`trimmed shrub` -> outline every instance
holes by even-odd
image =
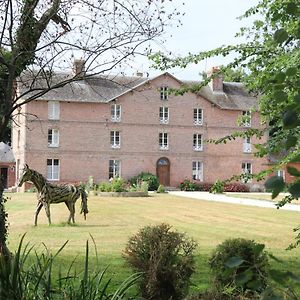
[[[193,240],[188,238],[185,234],[170,230],[171,226],[167,224],[161,224],[154,226],[147,226],[143,228],[135,235],[130,238],[125,249],[124,254],[125,259],[134,270],[138,272],[142,272],[141,278],[139,285],[142,297],[146,299],[175,300],[183,299],[187,293],[191,275],[194,273],[195,264],[193,252],[197,245]]]
[[[100,183],[98,188],[100,192],[111,192],[111,184],[107,182],[102,182]]]
[[[166,192],[165,189],[164,185],[162,185],[160,184],[157,190],[157,193],[165,193]]]
[[[226,240],[216,248],[209,261],[210,266],[213,276],[214,285],[217,291],[231,290],[233,295],[236,294],[236,295],[250,292],[254,293],[261,293],[266,288],[268,279],[267,277],[269,264],[267,254],[264,250],[264,245],[253,242],[255,241],[239,238]]]
[[[114,192],[122,192],[126,191],[125,181],[121,178],[114,178],[111,183],[111,191]]]
[[[186,179],[182,182],[181,182],[179,186],[180,190],[187,191],[209,191],[213,184],[209,183],[202,182],[190,180],[188,179]]]
[[[195,191],[196,187],[196,186],[195,182],[190,181],[192,180],[186,179],[182,182],[181,182],[179,186],[180,190],[185,191]]]
[[[215,184],[203,182],[196,181],[188,179],[186,179],[182,182],[181,182],[179,186],[180,190],[185,191],[211,191],[212,187],[217,184],[215,182]],[[245,184],[240,183],[236,182],[238,183],[229,183],[224,185],[224,192],[249,192],[249,186]]]
[[[230,184],[225,184],[224,188],[224,192],[248,192],[250,191],[249,186],[245,185],[247,184],[237,183],[228,183]]]
[[[217,181],[216,179],[216,181],[210,189],[209,192],[215,194],[220,194],[224,192],[224,182],[218,179]]]
[[[154,175],[148,172],[142,172],[138,175],[133,177],[128,181],[132,184],[130,185],[137,185],[138,183],[143,181],[148,183],[148,190],[150,191],[154,191],[158,189],[159,183],[157,176]]]

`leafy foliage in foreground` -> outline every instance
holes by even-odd
[[[253,294],[264,291],[267,286],[268,280],[268,270],[269,266],[267,253],[264,250],[264,244],[259,244],[253,241],[240,238],[230,239],[225,241],[216,248],[210,259],[210,266],[213,274],[215,287],[220,291],[231,290],[232,295],[246,292],[250,292]]]
[[[147,226],[143,228],[135,235],[130,238],[128,243],[124,252],[124,257],[133,269],[138,272],[142,272],[141,280],[139,282],[140,291],[142,296],[147,299],[153,299],[167,300],[171,299],[178,300],[182,299],[187,294],[190,278],[195,269],[195,264],[193,252],[196,247],[196,243],[184,234],[171,230],[171,226],[166,224],[162,224],[154,226]]]
[[[55,259],[64,248],[67,242],[53,255],[47,250],[41,254],[35,253],[33,261],[29,263],[29,256],[34,250],[28,244],[23,248],[23,235],[17,251],[11,259],[7,259],[3,256],[0,257],[0,299],[15,300],[27,300],[34,299],[38,300],[53,299],[69,299],[84,300],[88,299],[103,300],[116,300],[124,299],[129,288],[136,282],[140,275],[135,273],[129,277],[112,292],[107,291],[111,283],[111,278],[106,279],[105,276],[106,269],[102,270],[97,266],[90,270],[89,263],[89,244],[87,240],[86,247],[85,265],[83,273],[77,273],[73,267],[74,261],[72,261],[69,267],[66,271],[60,270],[57,281],[53,270]]]

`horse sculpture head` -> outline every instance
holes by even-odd
[[[27,164],[25,164],[23,170],[22,175],[20,177],[18,185],[20,188],[24,182],[32,180],[31,179],[32,175],[32,171]]]

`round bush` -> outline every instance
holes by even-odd
[[[130,238],[123,255],[135,272],[142,272],[142,276],[139,285],[142,297],[146,299],[175,300],[183,299],[187,292],[190,278],[194,271],[194,259],[193,252],[196,247],[196,243],[184,234],[171,230],[171,226],[166,224],[162,224],[154,226],[147,226],[143,228],[135,235]]]
[[[264,250],[264,245],[253,242],[255,241],[239,238],[226,240],[215,249],[209,261],[214,280],[214,285],[217,290],[223,290],[229,287],[233,288],[233,293],[243,293],[247,291],[251,291],[254,293],[261,292],[267,287],[267,277],[269,264],[267,254]]]
[[[151,191],[156,191],[159,186],[159,182],[157,176],[154,175],[148,172],[142,172],[138,175],[133,177],[128,181],[132,184],[137,184],[140,182],[147,182],[148,184],[148,190]]]

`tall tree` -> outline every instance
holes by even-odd
[[[256,6],[249,9],[241,18],[249,18],[254,19],[251,27],[241,29],[238,35],[245,38],[246,42],[236,45],[231,45],[196,54],[192,54],[183,58],[174,58],[166,56],[161,53],[151,56],[157,67],[163,69],[177,66],[186,67],[190,64],[219,55],[227,56],[233,53],[235,58],[225,67],[221,68],[221,72],[233,68],[240,67],[249,69],[249,75],[245,79],[245,83],[250,91],[259,94],[259,109],[263,120],[270,131],[270,137],[267,143],[259,146],[259,155],[281,154],[277,164],[278,168],[290,163],[300,163],[300,157],[300,40],[300,0],[260,0]],[[292,184],[286,184],[282,177],[275,176],[268,179],[265,185],[272,193],[273,199],[287,187],[290,193],[279,205],[280,206],[300,197],[300,170],[288,165],[287,170],[295,179]],[[300,244],[300,232],[297,239]]]
[[[79,79],[81,75],[63,76],[58,80],[52,80],[55,73],[63,68],[69,68],[74,57],[83,57],[86,62],[86,76],[92,76],[113,70],[140,54],[147,55],[151,49],[151,41],[162,37],[165,26],[171,23],[180,22],[181,11],[175,6],[174,1],[146,0],[26,0],[0,0],[0,138],[0,142],[5,140],[10,123],[19,112],[22,105],[40,97],[49,91]],[[0,253],[8,256],[8,250],[6,244],[7,229],[6,224],[7,215],[4,209],[3,188],[0,179]],[[17,89],[21,80],[27,89]],[[42,77],[44,86],[37,84]]]

